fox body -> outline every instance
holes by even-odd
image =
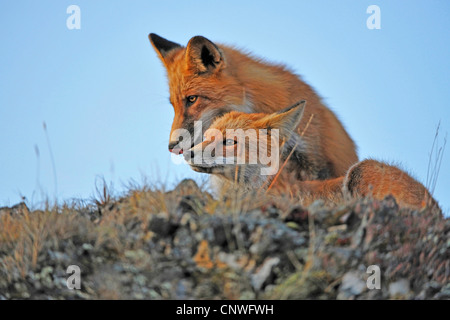
[[[185,47],[154,34],[149,34],[150,41],[166,68],[170,92],[170,100],[175,112],[169,143],[169,150],[177,154],[181,153],[199,142],[204,132],[216,118],[232,111],[248,113],[271,113],[281,110],[281,106],[287,106],[301,100],[308,100],[308,107],[299,127],[304,127],[309,120],[310,126],[302,138],[302,146],[297,151],[300,176],[302,180],[327,179],[344,175],[350,166],[358,161],[355,145],[341,123],[332,111],[327,108],[312,88],[284,66],[271,64],[228,46],[216,44],[201,36],[192,37]],[[179,129],[194,135],[195,123],[200,123],[203,128],[199,134],[188,142],[180,139]]]
[[[369,195],[377,199],[383,199],[388,195],[393,195],[396,199],[400,206],[419,209],[428,206],[437,206],[436,202],[424,186],[398,167],[374,160],[365,160],[354,164],[340,177],[323,180],[305,181],[301,167],[303,151],[305,144],[303,140],[308,128],[303,128],[303,136],[295,131],[305,113],[305,102],[303,101],[287,109],[270,114],[258,113],[250,114],[239,112],[230,112],[216,119],[205,133],[203,142],[196,145],[183,155],[194,170],[213,174],[230,184],[234,184],[244,189],[271,189],[272,192],[297,193],[309,201],[317,199],[324,199],[335,203],[341,201],[346,197],[363,197]],[[261,158],[251,159],[250,156],[255,149],[259,149],[258,158],[262,154],[267,155],[261,162]],[[253,130],[256,134],[246,134],[244,138],[231,129],[239,129],[243,132]],[[275,165],[276,170],[263,175],[260,170]]]

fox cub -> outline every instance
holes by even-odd
[[[319,198],[337,202],[346,197],[362,197],[370,195],[377,199],[383,199],[388,195],[393,195],[400,206],[418,209],[438,205],[426,188],[407,173],[395,166],[375,160],[366,160],[355,163],[340,177],[330,179],[309,181],[305,179],[310,166],[315,165],[304,158],[305,134],[308,129],[308,120],[298,134],[296,129],[303,118],[306,101],[301,101],[286,109],[270,114],[260,113],[228,112],[214,121],[204,135],[204,140],[184,153],[185,159],[194,171],[212,174],[225,183],[235,184],[244,189],[265,189],[274,192],[296,192],[313,200]]]
[[[305,112],[305,119],[299,123],[298,129],[305,125],[311,113],[315,115],[302,139],[302,147],[296,151],[303,161],[298,162],[302,175],[307,180],[326,179],[343,176],[350,166],[358,160],[355,145],[336,115],[326,106],[314,89],[283,65],[272,64],[229,46],[215,43],[202,36],[191,37],[186,47],[151,33],[149,39],[167,72],[171,104],[174,110],[174,118],[171,129],[168,150],[176,154],[183,153],[200,141],[194,141],[196,136],[200,138],[215,119],[231,111],[251,113],[269,113],[281,110],[281,106],[289,106],[300,100],[308,100],[308,108]],[[188,131],[194,138],[188,142],[180,138],[179,131]],[[196,123],[202,123],[199,134],[195,135]]]

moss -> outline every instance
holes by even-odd
[[[46,206],[45,210],[31,210],[24,204],[8,208],[0,208],[0,298],[41,299],[254,299],[333,299],[337,298],[380,299],[392,298],[386,285],[376,295],[369,290],[359,291],[357,297],[347,295],[342,291],[341,280],[346,273],[366,275],[365,268],[373,264],[378,265],[382,273],[381,278],[388,283],[400,278],[408,280],[411,286],[406,299],[445,299],[448,295],[449,270],[450,222],[434,212],[428,211],[417,212],[398,208],[393,200],[379,201],[364,199],[343,203],[336,207],[326,207],[322,202],[315,202],[309,207],[303,207],[298,199],[260,195],[242,195],[229,193],[222,199],[215,199],[192,181],[186,180],[173,190],[167,191],[162,186],[148,186],[132,189],[124,196],[113,198],[104,187],[100,190],[99,199],[90,203],[66,204],[56,207]],[[65,290],[68,265],[78,265],[82,273],[82,290]]]

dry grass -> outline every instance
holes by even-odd
[[[335,298],[345,269],[332,271],[337,268],[330,261],[330,246],[350,246],[349,237],[356,237],[359,215],[380,212],[400,212],[370,199],[347,201],[330,208],[318,202],[307,208],[301,205],[299,198],[287,196],[273,196],[256,192],[243,194],[235,190],[228,190],[215,198],[208,193],[205,186],[199,186],[191,180],[186,180],[170,191],[160,184],[130,184],[125,195],[115,196],[113,187],[99,179],[96,196],[87,202],[75,201],[57,206],[46,205],[42,210],[30,211],[26,205],[0,209],[0,298],[156,299],[192,297],[237,299],[242,298]],[[421,219],[423,215],[437,216],[430,213],[409,213],[405,211],[402,216],[413,214],[414,219],[396,221],[392,228],[399,234],[404,231],[396,226],[413,220],[412,232],[417,231],[416,243],[411,235],[411,245],[399,246],[395,254],[411,257],[420,255],[417,243],[430,241],[430,228],[438,225],[445,230],[437,218]],[[69,290],[65,287],[66,269],[71,264],[79,265],[82,270],[82,290]],[[446,282],[445,266],[439,258],[431,263],[437,280]],[[439,232],[437,245],[442,246],[448,237],[444,231]],[[269,262],[274,264],[265,275],[262,271]],[[327,231],[330,227],[340,231],[343,225],[348,225],[343,232]],[[392,232],[386,223],[386,233]],[[437,253],[425,251],[431,257]],[[421,272],[430,272],[415,266]]]

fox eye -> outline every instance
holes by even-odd
[[[193,104],[197,101],[198,97],[199,96],[193,95],[191,95],[186,98],[186,102],[187,106],[189,106]]]
[[[225,145],[227,146],[231,146],[237,144],[237,141],[233,139],[226,139],[224,142]]]

